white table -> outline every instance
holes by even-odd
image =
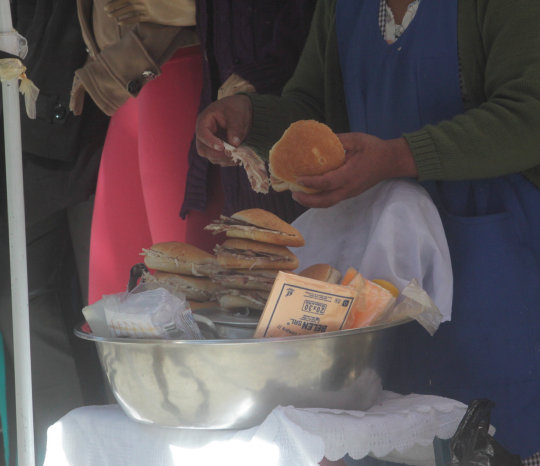
[[[415,395],[403,396],[384,391],[379,402],[366,412],[320,409],[297,409],[293,407],[276,407],[259,426],[244,430],[197,430],[168,428],[139,423],[128,417],[118,405],[81,407],[70,412],[49,428],[45,466],[175,466],[182,465],[291,466],[316,465],[324,458],[335,461],[348,454],[357,460],[368,455],[419,466],[435,465],[432,443],[434,436],[445,439],[453,435],[466,410],[466,406],[458,401],[440,397]]]

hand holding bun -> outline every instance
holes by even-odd
[[[337,135],[325,124],[312,120],[301,120],[291,124],[281,137],[270,150],[269,157],[269,164],[272,188],[276,191],[283,191],[288,190],[312,193],[317,191],[301,186],[296,183],[297,178],[301,176],[320,175],[337,168],[345,163],[345,150]]]

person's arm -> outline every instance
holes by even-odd
[[[251,94],[240,94],[224,98],[209,105],[199,115],[196,132],[197,148],[199,154],[220,165],[230,164],[230,160],[224,153],[224,149],[220,138],[235,146],[243,143],[254,149],[261,158],[268,160],[268,151],[275,141],[280,138],[286,128],[294,121],[302,119],[316,119],[324,122],[324,84],[326,40],[334,20],[333,7],[335,0],[318,2],[313,19],[311,29],[294,75],[285,86],[282,96]]]
[[[436,179],[450,180],[484,178],[516,173],[540,165],[540,44],[540,3],[515,0],[460,1],[459,29],[460,55],[466,87],[474,93],[473,100],[481,100],[477,106],[454,118],[436,125],[429,125],[417,131],[404,135],[414,155],[419,180]],[[483,87],[477,85],[483,79]]]
[[[246,140],[246,144],[254,148],[262,158],[267,159],[269,150],[275,141],[279,139],[285,130],[292,122],[303,119],[314,119],[325,123],[327,118],[325,99],[325,83],[327,68],[327,59],[328,49],[333,47],[335,40],[333,36],[335,24],[335,0],[324,0],[318,2],[313,16],[310,30],[303,50],[293,75],[284,88],[281,97],[255,94],[249,95],[253,110],[253,116],[252,127]],[[334,73],[340,73],[338,65]]]

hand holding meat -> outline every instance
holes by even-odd
[[[248,97],[244,95],[233,95],[214,102],[201,112],[197,120],[196,129],[196,145],[199,155],[206,158],[212,163],[223,166],[232,166],[237,164],[225,150],[223,140],[236,147],[245,139],[252,125],[252,110],[251,103]]]

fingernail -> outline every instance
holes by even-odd
[[[232,139],[233,144],[236,145],[240,144],[240,138],[236,136],[235,135]]]
[[[213,148],[215,149],[213,150],[219,151],[223,148],[218,144],[214,144]]]

